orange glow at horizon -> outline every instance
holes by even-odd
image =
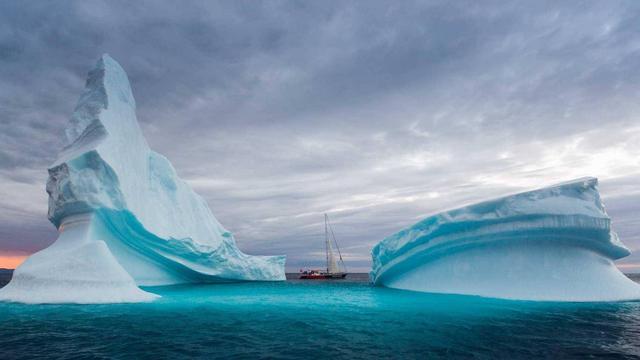
[[[640,264],[636,263],[625,263],[621,264],[616,264],[619,269],[640,269]]]
[[[10,255],[4,256],[0,255],[0,268],[13,269],[14,269],[18,266],[25,260],[28,255]]]

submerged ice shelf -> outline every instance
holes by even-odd
[[[17,268],[10,283],[0,290],[0,300],[34,303],[92,303],[148,301],[156,296],[140,289],[140,285],[164,285],[195,282],[257,281],[285,280],[284,256],[249,256],[239,250],[232,235],[213,216],[204,200],[179,178],[170,162],[163,156],[150,149],[137,122],[135,111],[136,106],[126,73],[115,60],[104,54],[90,74],[66,132],[67,144],[49,170],[47,189],[49,196],[49,220],[59,229],[59,238],[49,247],[33,255]]]
[[[517,194],[433,215],[381,241],[372,251],[373,266],[370,274],[373,284],[395,288],[427,292],[463,294],[509,299],[563,301],[604,301],[640,299],[640,286],[629,279],[617,269],[613,261],[631,254],[611,229],[611,222],[601,201],[596,178],[584,178],[537,190]]]

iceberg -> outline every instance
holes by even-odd
[[[375,285],[414,291],[457,294],[518,300],[553,301],[610,301],[640,299],[640,286],[629,279],[617,269],[613,261],[631,254],[611,228],[611,222],[600,199],[597,178],[582,178],[540,189],[516,194],[436,214],[384,239],[373,248],[370,278]]]
[[[51,246],[31,256],[16,269],[10,283],[0,290],[0,300],[30,303],[103,303],[151,301],[157,296],[138,288],[144,286],[208,282],[267,281],[285,280],[285,256],[251,256],[239,251],[233,236],[213,216],[206,202],[178,177],[174,168],[166,158],[150,149],[137,122],[135,102],[126,73],[114,59],[105,54],[89,74],[85,87],[66,130],[67,144],[50,168],[46,189],[49,195],[48,219],[58,228],[59,237]]]

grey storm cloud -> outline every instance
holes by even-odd
[[[0,2],[0,196],[0,251],[33,253],[55,239],[55,229],[46,219],[46,169],[62,146],[62,133],[83,86],[86,74],[103,52],[117,59],[128,73],[137,102],[139,121],[151,146],[171,159],[179,174],[203,195],[220,221],[235,234],[242,249],[253,254],[287,253],[289,269],[321,262],[322,212],[329,212],[349,265],[366,270],[371,245],[432,212],[491,197],[587,175],[600,177],[602,194],[624,243],[640,251],[640,84],[640,3],[629,1],[507,2],[445,1],[393,2],[343,2],[244,1],[194,2],[122,1]],[[625,261],[640,263],[640,255]]]

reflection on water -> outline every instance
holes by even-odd
[[[364,277],[353,276],[343,281],[307,281],[295,280],[279,283],[250,283],[219,285],[179,286],[147,289],[163,296],[159,301],[147,304],[93,305],[54,305],[32,306],[16,304],[0,304],[0,347],[3,358],[30,358],[44,355],[57,357],[80,356],[168,357],[182,355],[210,358],[214,356],[255,358],[266,357],[289,358],[370,358],[375,357],[422,358],[426,356],[529,357],[567,357],[582,358],[591,356],[631,357],[640,356],[640,302],[594,304],[517,302],[465,296],[437,295],[370,287]]]

